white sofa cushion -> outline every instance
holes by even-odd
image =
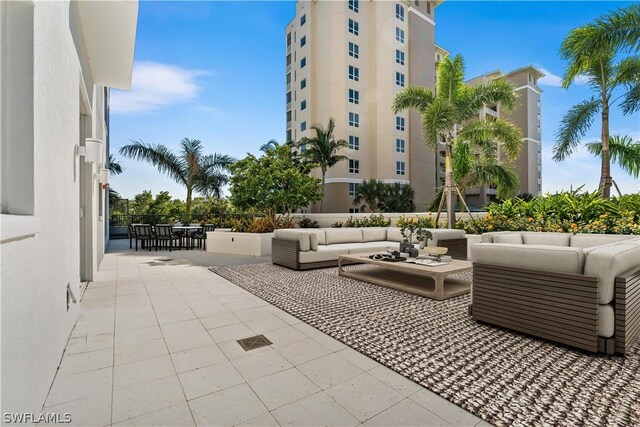
[[[325,237],[326,245],[331,245],[341,243],[362,243],[362,232],[360,228],[332,228],[330,229],[325,229]]]
[[[325,229],[309,229],[308,231],[311,233],[315,233],[317,236],[319,245],[324,245],[326,244],[325,235]]]
[[[314,232],[311,232],[310,234],[309,232],[310,249],[313,251],[317,251],[318,249],[318,234]]]
[[[371,253],[386,252],[387,248],[390,247],[390,243],[386,241],[380,241],[378,242],[354,243],[347,243],[331,245],[330,247],[340,249],[347,249],[349,254],[362,253]]]
[[[598,278],[599,295],[599,304],[609,304],[614,299],[615,277],[625,272],[636,266],[640,265],[640,242],[633,241],[628,243],[623,243],[599,247],[589,252],[586,257],[584,271],[584,275],[594,276]]]
[[[497,243],[518,244],[523,244],[523,239],[521,233],[517,233],[509,233],[497,234],[493,236],[493,243]]]
[[[363,227],[362,230],[363,242],[384,241],[387,239],[387,228],[377,227]]]
[[[522,232],[522,238],[524,245],[536,245],[559,246],[569,246],[570,242],[571,234],[567,233],[535,232]]]
[[[471,258],[473,262],[508,267],[576,274],[582,274],[584,263],[584,255],[581,248],[543,245],[532,245],[489,243],[476,243],[471,246]]]
[[[610,304],[605,305],[598,305],[598,336],[603,337],[612,337],[615,332],[615,315],[613,306]]]
[[[589,247],[607,245],[607,244],[616,243],[635,238],[638,236],[630,235],[599,234],[593,234],[581,233],[571,236],[570,246],[575,247],[587,248]]]
[[[387,235],[386,240],[392,242],[402,242],[404,239],[401,232],[399,227],[390,227],[388,228],[387,229]],[[412,238],[412,243],[417,243],[417,236],[414,234]]]
[[[299,263],[306,263],[326,261],[333,261],[337,260],[340,255],[348,255],[348,248],[337,248],[332,246],[322,245],[319,246],[317,251],[299,252]]]
[[[452,229],[436,229],[430,228],[426,229],[432,233],[432,238],[430,241],[438,242],[439,240],[448,239],[456,239],[465,238],[466,234],[464,230]]]
[[[309,237],[310,233],[305,230],[295,229],[278,229],[274,231],[274,237],[278,239],[294,241],[299,241],[300,247],[300,251],[305,252],[311,250],[310,245],[310,239]]]

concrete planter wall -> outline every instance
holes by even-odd
[[[357,218],[368,218],[373,214],[368,212],[369,213],[357,213],[353,214],[345,213],[324,213],[320,214],[316,213],[298,214],[291,214],[294,216],[301,217],[305,217],[318,222],[319,227],[329,227],[334,223],[338,221],[347,221],[350,217]],[[396,222],[401,216],[412,217],[421,217],[431,215],[434,220],[436,216],[436,213],[422,212],[414,212],[410,213],[383,213],[382,215],[386,218],[392,220],[392,226],[395,226]],[[465,212],[456,212],[456,218],[469,219],[469,215]],[[482,218],[486,216],[486,212],[474,212],[472,214],[473,218]],[[440,224],[446,224],[446,213],[442,213],[440,219]]]
[[[224,231],[207,232],[207,252],[233,254],[251,256],[266,256],[271,255],[271,240],[274,233],[244,233]]]

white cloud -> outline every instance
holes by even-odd
[[[539,79],[538,82],[539,85],[557,87],[561,87],[562,77],[553,73],[547,69],[543,67],[538,67],[541,72],[545,74],[545,76]],[[584,75],[580,75],[575,78],[574,83],[575,84],[583,85],[587,84],[587,79]]]
[[[134,64],[132,88],[129,92],[113,90],[111,97],[111,111],[115,114],[139,114],[158,110],[176,104],[187,102],[196,98],[200,92],[201,88],[197,81],[197,77],[207,74],[199,70],[191,70],[168,64],[163,64],[150,61],[139,61]]]

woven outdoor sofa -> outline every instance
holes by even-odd
[[[339,256],[355,253],[374,252],[383,252],[390,246],[397,250],[403,238],[399,227],[366,227],[364,228],[330,228],[308,229],[283,229],[275,230],[272,242],[272,263],[298,270],[304,270],[337,266]],[[436,229],[428,229],[433,233],[433,238],[427,242],[427,246],[444,246],[449,248],[448,254],[457,259],[467,259],[467,242],[464,230]],[[413,244],[418,244],[414,237]]]
[[[472,303],[469,310],[474,320],[510,329],[592,352],[625,353],[633,346],[640,335],[640,236],[616,235],[513,232],[483,233],[482,242],[471,245],[471,258],[473,265]]]

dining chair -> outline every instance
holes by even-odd
[[[198,243],[198,248],[203,248],[203,250],[206,250],[207,232],[215,231],[215,224],[202,224],[201,228],[194,234],[194,238]]]
[[[138,251],[138,240],[145,244],[147,249],[150,251],[152,246],[156,246],[156,252],[157,250],[157,245],[155,245],[156,236],[151,225],[147,224],[136,224],[134,228],[136,236],[136,243],[135,250]]]
[[[158,246],[168,248],[171,253],[175,241],[179,242],[180,238],[175,232],[174,234],[173,227],[169,224],[159,224],[155,226],[156,234],[156,251]]]

